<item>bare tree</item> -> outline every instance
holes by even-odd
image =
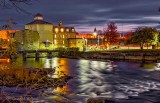
[[[31,16],[31,13],[24,9],[20,6],[22,4],[31,5],[33,1],[36,1],[34,0],[0,0],[0,9],[10,9],[14,8],[17,10],[15,11],[21,12],[26,14],[30,14]]]

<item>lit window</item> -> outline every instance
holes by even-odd
[[[63,43],[64,45],[64,41],[63,39]]]
[[[60,31],[59,30],[58,28],[55,28],[55,31],[56,33]]]
[[[73,32],[76,30],[72,29],[72,33]]]
[[[56,35],[55,33],[55,37],[56,39]]]
[[[61,32],[64,32],[64,28],[61,28]]]
[[[64,34],[63,37],[64,39]]]
[[[69,32],[69,29],[66,29],[67,32]]]

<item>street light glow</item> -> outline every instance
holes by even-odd
[[[96,36],[97,36],[97,32],[94,32],[93,35]]]

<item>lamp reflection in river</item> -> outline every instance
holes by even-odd
[[[59,58],[55,58],[51,59],[46,59],[45,67],[48,68],[55,69],[54,75],[53,73],[51,76],[53,78],[60,78],[60,77],[65,75],[69,75],[69,73],[68,68],[66,64],[67,64],[67,59],[66,61],[63,57],[63,59]],[[58,94],[66,94],[68,92],[68,88],[67,85],[63,86],[62,88],[60,87],[58,87],[52,90],[54,91],[51,92]]]
[[[100,95],[102,96],[103,95],[107,95],[105,96],[111,97],[111,92],[109,91],[113,88],[112,87],[109,83],[106,82],[104,77],[102,77],[113,70],[113,65],[111,65],[111,62],[92,61],[84,60],[80,60],[79,63],[79,71],[80,69],[79,73],[80,73],[78,77],[78,79],[80,83],[80,84],[77,95],[90,96],[92,97]],[[82,64],[84,65],[81,65]]]
[[[160,70],[160,63],[157,63],[156,67],[155,65],[155,70]]]

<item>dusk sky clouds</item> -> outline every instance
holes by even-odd
[[[25,4],[18,5],[32,14],[30,14],[30,15],[22,13],[17,12],[13,7],[10,9],[0,9],[0,26],[6,24],[8,19],[13,18],[18,24],[14,26],[13,24],[13,29],[24,29],[24,24],[28,23],[32,21],[33,21],[33,17],[36,13],[40,13],[43,14],[45,21],[55,24],[53,25],[57,25],[58,21],[62,21],[64,26],[73,26],[75,27],[77,32],[92,32],[95,27],[97,27],[97,29],[103,30],[103,27],[109,23],[111,21],[116,23],[118,27],[118,31],[124,31],[124,32],[133,30],[138,27],[140,26],[144,26],[155,27],[160,30],[160,13],[158,10],[160,7],[160,0],[33,0],[34,2],[30,5],[23,5]]]

